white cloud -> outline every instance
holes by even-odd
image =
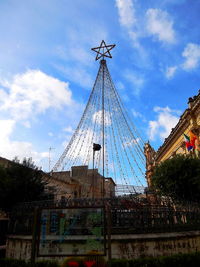
[[[1,120],[0,123],[0,130],[1,128],[0,135],[0,141],[2,146],[3,142],[2,140],[7,141],[9,136],[12,132],[15,125],[15,121],[13,120]]]
[[[5,91],[0,89],[0,104],[2,105],[8,96],[7,95]]]
[[[129,102],[130,100],[129,96],[127,95],[125,91],[126,91],[125,88],[124,84],[120,81],[119,81],[115,83],[116,85],[117,90],[121,91],[120,94],[121,97],[124,102]]]
[[[128,33],[128,34],[132,41],[133,46],[137,49],[140,54],[141,57],[145,57],[146,55],[145,51],[141,45],[139,41],[140,36],[141,38],[142,32],[141,28],[138,27],[139,24],[137,19],[136,14],[135,4],[133,0],[116,0],[116,5],[118,9],[119,17],[119,21],[122,26],[125,27]]]
[[[121,25],[126,26],[124,27],[131,28],[136,22],[135,11],[134,9],[132,0],[116,0],[116,5],[118,9],[119,14],[119,18]]]
[[[51,132],[48,132],[48,136],[53,137],[55,135]]]
[[[102,124],[102,116],[103,118],[102,110],[98,110],[100,111],[94,113],[92,117],[93,122],[95,123],[95,122],[99,124]],[[111,114],[109,112],[105,111],[104,112],[104,122],[106,126],[112,125],[111,124]]]
[[[174,77],[175,73],[178,69],[183,69],[181,70],[189,71],[198,67],[200,62],[200,45],[192,43],[188,43],[184,49],[182,53],[182,55],[185,59],[185,61],[181,64],[174,66],[168,67],[166,70],[165,74],[168,79],[170,79]]]
[[[171,66],[173,67],[168,67],[165,74],[168,79],[174,78],[172,77],[174,76],[176,71],[178,67],[176,66]]]
[[[77,65],[73,67],[71,65],[70,67],[64,66],[57,66],[59,65],[55,66],[59,71],[63,72],[63,73],[69,80],[74,82],[74,83],[78,84],[84,89],[91,89],[91,88],[93,85],[93,80],[91,76],[87,71],[87,70],[82,67]]]
[[[11,160],[16,156],[21,160],[25,157],[28,158],[32,157],[33,160],[36,164],[39,163],[42,158],[44,158],[48,157],[48,156],[47,152],[45,152],[39,153],[34,150],[33,146],[30,142],[14,141],[12,140],[11,135],[13,134],[16,123],[14,120],[0,120],[0,130],[1,128],[0,135],[0,156],[7,158]]]
[[[20,140],[18,135],[16,134],[19,124],[27,128],[31,128],[31,122],[32,118],[38,118],[40,114],[46,112],[47,109],[56,109],[58,110],[65,106],[66,117],[69,118],[69,123],[73,124],[77,119],[77,115],[83,107],[73,100],[71,91],[67,82],[63,82],[38,70],[30,70],[24,73],[16,75],[8,80],[4,80],[0,79],[0,85],[3,87],[0,90],[0,110],[1,118],[4,116],[8,119],[4,120],[0,120],[0,156],[5,157],[12,160],[17,155],[21,160],[25,157],[32,157],[34,161],[37,165],[41,164],[41,161],[47,160],[48,152],[43,151],[39,152],[34,148],[33,144],[25,139],[23,141],[21,138],[23,136],[23,129],[21,129],[21,133]],[[53,133],[47,132],[48,136],[53,136]]]
[[[62,130],[69,133],[73,133],[74,131],[72,127],[70,126],[67,127]]]
[[[130,100],[129,96],[126,94],[121,94],[121,97],[124,102],[129,102]]]
[[[134,117],[137,118],[138,118],[144,122],[146,122],[146,119],[144,115],[132,108],[131,111]]]
[[[68,136],[64,139],[67,139],[62,142],[62,146],[64,149],[68,146],[71,136]]]
[[[163,140],[165,138],[170,134],[172,128],[178,123],[179,117],[180,111],[170,109],[169,107],[161,108],[163,107],[155,107],[154,110],[157,114],[157,120],[151,121],[149,121],[149,130],[148,128],[149,136],[150,140],[154,140],[158,137]]]
[[[168,13],[159,9],[148,9],[146,13],[147,23],[147,29],[149,33],[149,34],[157,37],[159,41],[169,43],[175,43],[175,32],[173,28],[173,21],[170,17]]]
[[[192,43],[189,43],[185,48],[182,54],[182,55],[185,59],[185,61],[182,65],[182,68],[185,70],[190,70],[195,68],[198,67],[200,60],[200,45]]]
[[[90,18],[88,21],[84,19],[84,23],[80,23],[78,28],[71,25],[66,26],[67,32],[67,41],[61,45],[58,45],[55,49],[56,56],[59,56],[65,64],[60,63],[54,66],[60,71],[62,71],[65,76],[71,81],[79,85],[84,89],[90,89],[93,85],[94,81],[91,75],[91,67],[93,68],[95,61],[96,53],[91,52],[91,50],[87,48],[97,46],[97,40],[103,40],[108,41],[108,34],[106,28],[104,28],[102,24],[100,25],[95,21],[93,19],[92,24]]]
[[[139,112],[132,108],[131,110],[134,117],[137,118],[143,118],[143,115]]]
[[[30,121],[24,121],[22,124],[27,128],[31,128],[31,124]]]
[[[124,91],[125,89],[125,88],[124,84],[120,81],[119,81],[114,84],[116,84],[116,88],[119,90]]]
[[[127,69],[124,73],[124,77],[131,83],[133,87],[132,90],[133,94],[137,96],[139,95],[145,82],[144,78],[140,75],[139,75],[136,73],[132,71],[128,70]]]
[[[85,66],[90,66],[93,58],[92,55],[92,53],[86,48],[82,44],[78,43],[78,40],[74,41],[70,41],[72,42],[68,44],[67,47],[59,46],[56,47],[56,51],[57,55],[63,59],[63,60],[77,62],[82,65]],[[89,44],[88,45],[89,47]]]
[[[140,138],[139,138],[128,140],[128,137],[127,139],[125,142],[124,141],[122,146],[125,148],[128,147],[132,147],[139,144],[140,140]]]
[[[3,86],[7,88],[8,91],[1,101],[0,111],[4,111],[9,112],[12,117],[16,120],[25,120],[35,114],[44,113],[48,108],[52,108],[59,109],[64,105],[72,106],[73,102],[71,96],[71,92],[69,89],[69,84],[61,81],[44,73],[39,70],[30,70],[22,74],[15,75],[12,81],[4,81]]]
[[[93,143],[96,143],[101,144],[101,137],[102,139],[101,133],[94,131],[90,128],[87,129],[78,131],[76,135],[76,139],[75,140],[70,146],[67,154],[65,159],[66,165],[67,167],[71,167],[72,162],[75,161],[77,165],[87,165],[90,161],[90,165],[92,163],[93,151],[92,146],[93,148]],[[66,148],[69,144],[70,137],[69,139],[64,141],[62,145]],[[90,168],[92,167],[91,165]]]

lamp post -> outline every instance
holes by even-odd
[[[95,180],[94,173],[94,167],[95,155],[95,151],[100,151],[101,147],[101,145],[93,143],[93,170],[92,185],[92,197],[94,200],[94,185],[95,183],[94,178]]]

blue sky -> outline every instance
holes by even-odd
[[[49,147],[55,148],[51,154],[51,166],[55,164],[74,131],[81,116],[97,74],[99,63],[95,61],[95,55],[90,49],[99,45],[103,38],[108,44],[116,43],[116,48],[112,50],[113,59],[108,59],[108,67],[116,87],[135,124],[143,134],[145,140],[149,140],[155,149],[159,147],[177,122],[180,115],[187,107],[187,98],[198,93],[200,82],[199,70],[200,62],[200,45],[199,22],[200,1],[196,0],[136,0],[58,0],[0,0],[0,7],[0,156],[12,159],[16,156],[20,158],[31,156],[38,165],[48,170]]]

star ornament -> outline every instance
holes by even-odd
[[[105,41],[103,39],[99,47],[91,48],[91,50],[95,51],[97,53],[95,61],[96,60],[97,60],[103,57],[104,60],[104,57],[112,58],[112,56],[110,52],[110,50],[111,50],[116,46],[115,44],[111,45],[106,45]]]

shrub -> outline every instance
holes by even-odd
[[[140,259],[130,260],[128,262],[128,267],[133,267],[131,266],[136,267],[158,267],[160,266],[157,258],[138,258]]]
[[[0,266],[3,267],[27,267],[27,263],[23,260],[13,259],[2,258],[4,259],[0,259]]]
[[[0,259],[0,267],[59,267],[59,264],[55,261],[45,260],[37,262],[34,264],[29,263],[31,262],[27,262],[23,260],[15,259],[11,259],[3,258],[5,259]]]
[[[128,263],[128,261],[124,259],[113,259],[112,261],[111,259],[110,266],[111,267],[125,267],[129,266]]]
[[[44,261],[39,261],[34,264],[34,267],[59,267],[59,266],[58,262],[57,262],[53,260],[42,260]]]
[[[184,201],[200,201],[200,181],[199,177],[200,169],[200,160],[196,158],[192,158],[191,156],[177,155],[174,157],[166,160],[157,165],[154,171],[152,178],[152,182],[156,190],[157,188],[161,195],[169,196],[173,199]]]
[[[94,267],[105,267],[107,266],[105,261],[104,258],[95,254],[96,255],[90,255],[83,257],[72,257],[65,259],[61,266],[62,267],[85,267],[89,266]]]
[[[83,263],[83,258],[81,257],[67,257],[69,258],[65,259],[61,266],[62,267],[77,267],[75,266],[81,267],[85,267]]]

